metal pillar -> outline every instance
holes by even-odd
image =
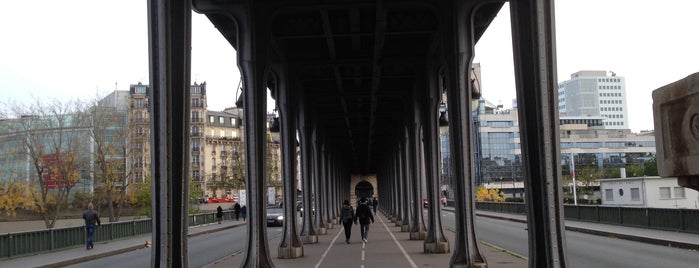
[[[276,92],[278,95],[277,99],[279,106],[281,125],[280,137],[282,160],[281,162],[282,166],[284,222],[283,231],[278,250],[278,257],[282,259],[296,258],[304,256],[303,247],[297,229],[296,204],[296,141],[296,115],[294,114],[296,109],[296,99],[292,97],[290,88],[288,87],[287,66],[275,66],[276,74]]]
[[[299,136],[301,148],[301,167],[303,207],[304,213],[302,221],[302,227],[300,235],[304,244],[313,244],[318,243],[317,231],[316,231],[312,213],[313,205],[313,184],[312,173],[313,167],[312,162],[312,141],[311,137],[312,129],[309,123],[309,113],[306,109],[305,100],[305,96],[301,96],[298,115],[299,121]]]
[[[439,150],[437,117],[438,105],[440,98],[439,94],[440,88],[440,76],[437,69],[431,69],[429,93],[427,100],[425,100],[425,109],[423,110],[424,122],[426,123],[424,131],[425,139],[425,149],[426,185],[428,205],[428,228],[423,248],[425,253],[445,253],[450,252],[449,243],[444,235],[441,222],[439,195],[438,189],[439,175]]]
[[[166,1],[162,0],[150,0],[148,5],[150,73],[151,88],[150,101],[152,107],[151,126],[152,134],[150,143],[154,145],[151,152],[153,181],[152,179],[153,225],[152,239],[154,246],[151,252],[151,267],[187,267],[188,200],[189,164],[189,123],[190,111],[189,107],[191,48],[191,0]]]
[[[408,156],[407,141],[407,130],[404,125],[402,128],[402,136],[400,140],[400,144],[399,157],[401,165],[401,175],[402,209],[403,218],[401,228],[401,232],[410,232],[410,202],[409,198],[410,188],[409,173],[407,161]]]
[[[313,130],[313,166],[314,174],[313,179],[314,183],[313,184],[315,189],[314,193],[314,197],[315,201],[313,204],[315,208],[315,213],[313,216],[315,223],[317,227],[317,234],[322,235],[327,234],[326,226],[322,216],[323,213],[321,203],[324,201],[321,199],[322,193],[322,172],[321,165],[322,154],[319,130],[316,125]],[[303,212],[308,213],[313,211]]]
[[[481,254],[474,226],[475,208],[473,181],[475,172],[473,156],[474,154],[472,137],[474,132],[471,115],[472,107],[472,100],[480,98],[480,92],[474,92],[471,82],[471,64],[474,54],[475,39],[473,41],[474,32],[471,15],[475,13],[478,4],[473,2],[453,1],[454,8],[450,8],[450,13],[455,14],[455,18],[450,25],[446,25],[446,32],[451,33],[444,35],[443,40],[446,63],[446,70],[449,120],[450,124],[449,128],[451,149],[451,156],[453,160],[453,180],[456,192],[455,197],[455,210],[456,228],[453,254],[450,263],[452,267],[487,267],[485,257]]]
[[[269,42],[266,35],[267,29],[260,25],[253,23],[251,6],[244,5],[234,11],[239,12],[235,15],[238,25],[238,65],[241,70],[243,81],[243,93],[245,141],[246,177],[248,217],[248,237],[246,255],[241,267],[273,267],[269,252],[266,225],[266,186],[265,177],[266,171],[265,167],[266,159],[266,99],[265,70],[267,63],[267,52],[264,48]]]
[[[407,125],[408,129],[409,155],[409,169],[411,173],[410,178],[412,203],[411,201],[412,216],[410,235],[410,240],[423,240],[426,235],[426,230],[424,226],[421,190],[422,172],[422,164],[420,156],[422,155],[421,148],[420,128],[419,126],[421,111],[419,103],[418,102],[419,96],[417,89],[419,86],[413,89],[413,95],[411,99],[412,116],[410,116],[410,121]]]
[[[323,214],[323,218],[326,223],[326,229],[333,229],[333,224],[331,216],[331,211],[330,207],[331,203],[330,190],[330,171],[331,167],[330,154],[330,150],[326,139],[324,139],[322,150],[322,175],[322,184],[323,190],[321,194],[323,201],[322,205],[324,213]]]
[[[557,84],[555,50],[554,7],[553,0],[524,0],[510,2],[514,51],[515,72],[523,165],[529,241],[529,267],[567,267],[562,201],[559,138],[559,127],[557,103]]]

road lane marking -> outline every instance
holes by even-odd
[[[340,230],[331,242],[327,249],[325,251],[322,255],[319,261],[315,266],[315,268],[321,267],[320,266],[322,262],[323,262],[329,251],[332,247],[336,240],[337,240],[341,233],[343,233],[344,227],[340,229]]]
[[[392,233],[388,226],[385,223],[382,218],[383,217],[378,217],[379,219],[382,223],[387,231],[394,241],[405,257],[409,263],[412,268],[417,268],[417,266],[410,257]]]

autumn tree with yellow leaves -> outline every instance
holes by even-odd
[[[478,202],[504,202],[505,200],[504,195],[500,190],[495,188],[488,189],[484,186],[482,185],[477,187],[476,196]]]

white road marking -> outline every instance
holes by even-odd
[[[315,266],[315,268],[318,268],[324,260],[324,259],[335,242],[340,235],[342,233],[343,233],[344,228],[342,228],[334,238],[326,250],[322,255],[321,259],[319,261]]]
[[[417,266],[410,257],[399,242],[397,240],[383,220],[382,217],[379,217],[380,220],[389,234],[392,238],[401,251],[402,252],[412,268],[417,268]]]

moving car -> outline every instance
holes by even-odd
[[[284,222],[284,209],[279,207],[268,207],[267,210],[266,216],[267,222],[267,226],[282,226]]]

